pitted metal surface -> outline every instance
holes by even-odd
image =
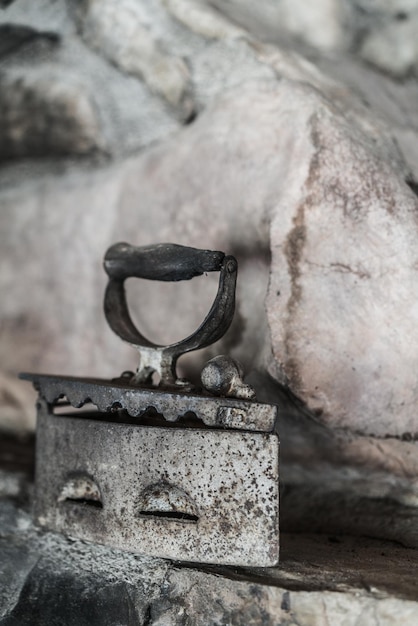
[[[41,397],[52,405],[65,396],[73,407],[80,408],[89,401],[102,412],[109,412],[113,409],[125,409],[130,416],[137,417],[146,412],[149,408],[153,408],[169,422],[175,422],[182,416],[192,413],[206,425],[213,427],[223,427],[244,430],[266,432],[273,431],[277,418],[277,406],[229,398],[211,397],[186,393],[162,392],[157,389],[142,388],[137,386],[128,386],[110,381],[95,379],[84,379],[23,373],[20,377],[33,382]],[[109,413],[109,420],[113,419]]]
[[[218,430],[141,427],[49,414],[47,403],[41,403],[38,419],[38,436],[35,516],[40,525],[72,536],[136,552],[178,560],[251,566],[271,566],[277,564],[279,553],[278,528],[278,437],[270,434]],[[87,485],[93,495],[90,501],[79,485]]]

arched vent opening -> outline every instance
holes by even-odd
[[[94,508],[103,509],[103,504],[100,489],[96,482],[92,478],[87,475],[80,474],[80,475],[70,477],[64,485],[58,498],[58,502],[64,502],[89,506]]]
[[[145,488],[140,495],[137,504],[137,512],[140,517],[151,517],[170,520],[174,520],[189,523],[197,523],[199,519],[199,515],[197,507],[195,503],[189,495],[182,489],[174,485],[161,481]]]

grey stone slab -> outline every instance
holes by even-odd
[[[287,534],[283,536],[281,566],[276,568],[247,568],[181,565],[177,563],[149,558],[79,540],[70,540],[58,533],[36,531],[32,525],[22,524],[22,513],[9,499],[7,507],[14,510],[16,525],[0,543],[0,625],[5,626],[63,626],[124,626],[142,624],[149,626],[291,626],[324,626],[328,624],[392,626],[415,626],[418,618],[418,552],[390,542],[341,536]],[[6,507],[6,500],[1,500],[0,509]]]

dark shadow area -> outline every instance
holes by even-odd
[[[27,475],[29,479],[33,479],[34,474],[35,454],[35,434],[30,434],[20,437],[14,434],[5,433],[0,432],[0,469],[12,472],[22,472]]]
[[[49,47],[54,47],[59,43],[60,39],[57,34],[50,32],[40,32],[30,27],[11,24],[0,25],[0,58],[15,52],[28,44],[32,44],[36,42]]]

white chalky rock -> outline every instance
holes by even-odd
[[[329,53],[344,53],[348,51],[378,68],[384,72],[400,78],[417,73],[418,65],[418,40],[417,36],[418,16],[418,0],[357,0],[353,2],[342,2],[338,0],[318,0],[314,2],[307,0],[260,0],[256,2],[249,0],[205,0],[239,24],[245,27],[259,39],[276,43],[285,41],[304,42],[309,48]]]
[[[374,148],[371,137],[359,134],[354,126],[348,127],[343,117],[334,114],[329,106],[319,103],[308,122],[311,151],[303,176],[294,159],[290,168],[293,174],[286,184],[293,193],[291,204],[282,201],[274,214],[271,229],[272,265],[267,307],[277,374],[323,420],[334,427],[344,426],[359,432],[383,436],[389,433],[397,436],[418,430],[416,407],[418,396],[416,352],[418,309],[418,252],[416,241],[418,236],[417,199],[393,167]],[[301,128],[303,123],[295,116],[296,125]]]
[[[160,41],[152,34],[152,18],[141,4],[131,0],[126,0],[116,3],[111,0],[88,0],[82,4],[79,13],[79,21],[82,34],[87,43],[100,52],[123,71],[144,80],[152,91],[163,96],[172,106],[178,106],[184,98],[188,89],[189,72],[186,64],[181,58],[165,53]]]

